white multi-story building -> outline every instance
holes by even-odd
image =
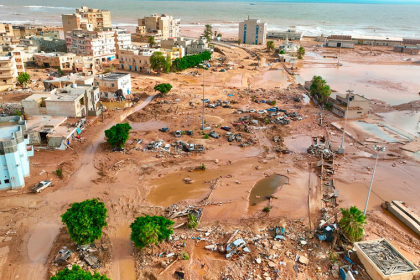
[[[108,73],[96,76],[95,79],[95,86],[100,88],[99,89],[102,97],[107,98],[113,98],[117,97],[115,93],[119,90],[121,90],[124,97],[131,93],[131,75],[128,73],[122,73],[114,72],[112,73]]]
[[[179,37],[179,31],[180,19],[172,19],[174,17],[163,14],[160,16],[156,14],[152,14],[154,15],[144,17],[143,19],[138,19],[138,26],[135,34],[133,34],[134,41],[141,42],[143,37],[153,36],[157,36],[161,38],[161,39],[165,39],[173,37]]]
[[[21,117],[15,116],[11,116],[7,117],[0,117],[0,163],[4,167],[0,169],[0,190],[11,189],[19,189],[25,187],[25,182],[24,178],[30,175],[30,170],[29,157],[34,156],[34,150],[32,146],[29,146],[29,139],[25,139],[24,136],[26,129],[26,121],[21,120]]]
[[[245,44],[258,45],[265,45],[266,43],[267,29],[267,23],[263,23],[258,19],[249,19],[249,18],[243,22],[239,22],[239,32],[238,37],[241,42]]]
[[[164,40],[161,41],[161,48],[164,49],[180,48],[184,50],[182,56],[187,55],[201,54],[205,51],[208,51],[213,52],[213,48],[209,46],[206,39],[194,39],[179,37],[175,38],[171,38]]]
[[[20,62],[16,60],[16,56],[12,54],[9,56],[0,56],[0,91],[9,89],[9,88],[13,89],[16,87],[17,79],[18,75],[23,72],[25,71],[23,63],[20,57]]]
[[[75,30],[66,33],[67,49],[69,53],[74,53],[81,56],[94,56],[95,62],[99,63],[111,60],[115,58],[116,48],[115,35],[113,31],[92,31]]]
[[[127,48],[131,47],[131,34],[126,31],[128,30],[122,29],[115,29],[111,30],[114,32],[114,41],[116,45],[116,51],[118,52],[119,49],[123,48]]]

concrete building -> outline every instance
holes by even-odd
[[[11,51],[10,54],[12,56],[15,58],[17,73],[19,76],[22,72],[23,74],[26,70],[25,69],[24,62],[26,62],[25,59],[25,53],[21,51],[18,51],[14,50],[16,51]]]
[[[74,61],[73,61],[76,56],[75,54],[71,53],[60,53],[56,52],[58,53],[43,53],[35,54],[34,57],[34,62],[36,66],[49,68],[50,67],[59,68],[63,71],[72,71],[74,66]]]
[[[96,76],[95,79],[95,86],[99,88],[102,98],[112,98],[116,97],[115,94],[120,89],[124,97],[131,94],[131,75],[127,73],[122,73],[114,72],[112,73],[108,73]]]
[[[380,239],[358,242],[357,241],[354,245],[355,250],[359,259],[372,280],[412,280],[414,276],[420,271],[398,251],[393,245],[383,238],[384,239]]]
[[[171,38],[164,40],[161,41],[161,48],[164,49],[171,49],[175,47],[178,48],[182,49],[181,53],[181,57],[185,55],[189,55],[200,54],[205,51],[208,51],[213,52],[213,47],[210,47],[206,40],[207,39],[194,39],[179,37],[175,38]]]
[[[90,8],[84,6],[79,9],[76,9],[76,14],[63,14],[62,16],[63,30],[65,34],[70,31],[77,29],[83,29],[83,24],[85,28],[88,26],[94,30],[101,30],[105,27],[112,27],[111,22],[111,15],[110,11],[106,10],[102,10]]]
[[[56,116],[75,117],[85,117],[90,114],[94,116],[99,114],[101,110],[99,103],[100,95],[98,87],[93,87],[89,85],[79,85],[73,84],[71,85],[59,90],[57,89],[50,92],[46,92],[36,93],[21,101],[24,112],[30,116],[43,115]]]
[[[114,32],[110,31],[90,31],[74,30],[66,34],[67,48],[68,52],[76,54],[80,56],[92,56],[96,63],[100,64],[101,62],[110,61],[115,58],[116,52],[116,44],[114,34]]]
[[[332,35],[328,37],[327,36],[326,44],[324,44],[328,47],[339,48],[354,48],[354,41],[353,41],[351,36],[339,35]]]
[[[114,40],[116,48],[116,52],[118,53],[118,50],[122,48],[127,48],[131,47],[131,34],[124,29],[112,29],[112,30],[114,33]]]
[[[249,18],[243,22],[239,22],[239,32],[238,37],[244,44],[259,45],[265,45],[266,43],[267,31],[267,23],[260,22],[260,20],[258,19],[249,19]]]
[[[150,73],[151,69],[150,68],[150,58],[157,49],[138,49],[133,47],[128,49],[120,49],[118,53],[119,61],[119,66],[118,68],[122,70],[126,70],[138,72],[145,72]]]
[[[14,116],[10,116],[8,117],[0,117],[0,161],[3,167],[0,170],[0,190],[13,189],[19,189],[25,187],[25,182],[24,178],[30,175],[30,170],[29,157],[34,156],[34,150],[32,146],[29,146],[29,140],[24,138],[26,127],[26,122],[20,119],[22,117]]]
[[[13,56],[0,56],[0,91],[6,90],[10,88],[13,89],[16,87],[18,73],[16,65],[15,57]]]
[[[60,78],[52,77],[50,75],[49,79],[43,81],[45,91],[52,91],[55,89],[61,89],[73,85],[71,84],[82,85],[86,85],[93,86],[94,84],[94,76],[92,75],[88,75],[84,73],[77,73],[75,74],[71,73],[67,76],[59,77]]]
[[[394,46],[393,49],[394,52],[405,53],[411,55],[419,55],[420,51],[420,47],[418,46]]]
[[[67,52],[67,47],[66,40],[61,39],[49,38],[43,37],[45,38],[41,38],[40,41],[39,48],[40,46],[40,51],[49,52]]]
[[[73,61],[74,63],[74,72],[81,73],[93,74],[94,75],[97,71],[97,64],[93,56],[76,56]]]
[[[268,31],[267,34],[267,39],[275,39],[286,40],[287,37],[290,40],[301,40],[303,36],[303,33],[301,32],[297,32],[296,29],[292,28],[293,29],[289,29],[286,31]]]
[[[403,41],[403,37],[392,37],[372,36],[358,36],[356,37],[352,37],[352,40],[356,43],[354,44],[365,45],[386,46],[391,46],[402,45]]]
[[[66,117],[48,116],[31,116],[27,121],[27,128],[26,133],[28,136],[29,144],[36,146],[46,146],[58,149],[65,149],[69,145],[75,137],[81,133],[84,128],[85,119],[76,120],[74,119],[71,120]]]
[[[333,107],[331,111],[340,117],[345,118],[347,108],[347,104],[349,101],[347,114],[347,119],[351,119],[364,118],[368,112],[370,107],[370,100],[360,95],[356,94],[351,94],[347,93],[346,95],[342,94],[336,94],[336,100],[332,99]]]
[[[14,35],[13,28],[12,24],[8,23],[0,23],[0,37],[13,37]]]
[[[172,19],[174,18],[163,13],[161,16],[154,14],[150,16],[146,16],[142,19],[138,19],[138,27],[136,28],[136,32],[133,36],[133,41],[137,42],[141,42],[140,39],[145,37],[154,36],[161,36],[161,39],[167,39],[173,37],[179,37],[179,31],[180,19]]]

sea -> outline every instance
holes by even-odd
[[[271,0],[265,1],[253,0],[249,1],[241,0],[194,0],[175,1],[110,0],[26,0],[12,1],[0,0],[0,21],[15,24],[29,23],[61,26],[61,13],[75,13],[75,9],[83,5],[95,8],[106,9],[111,11],[113,25],[133,30],[139,18],[156,13],[171,15],[181,20],[181,29],[196,28],[205,24],[212,24],[215,30],[234,34],[238,27],[237,23],[247,18],[257,18],[268,24],[268,30],[286,30],[290,28],[295,28],[308,36],[339,34],[356,36],[358,35],[389,36],[420,39],[420,0],[389,1],[385,0],[335,0],[325,1],[285,0],[281,1]]]

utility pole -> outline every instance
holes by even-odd
[[[345,119],[344,123],[343,132],[342,140],[340,148],[338,149],[338,153],[340,154],[344,154],[345,150],[344,145],[345,131],[347,118],[349,105],[351,94],[353,94],[354,91],[352,90],[347,90],[347,107],[345,113]]]
[[[373,36],[373,40],[371,48],[371,54],[373,51],[374,42],[375,38],[375,34],[376,30],[374,30]]]
[[[341,40],[340,45],[339,53],[337,66],[342,66],[340,64],[341,50],[342,46],[342,42]]]
[[[202,125],[201,129],[203,130],[205,129],[204,125],[204,121],[205,105],[205,88],[204,71],[205,71],[203,68],[203,75],[202,73],[203,77],[203,97],[202,102],[203,100],[202,116]]]
[[[385,151],[385,147],[381,146],[377,146],[375,145],[373,146],[376,152],[376,158],[374,167],[371,179],[369,188],[365,205],[363,213],[363,215],[366,215],[367,208],[373,183],[374,176],[378,160],[379,156],[379,152],[381,151]]]

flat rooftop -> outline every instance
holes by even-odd
[[[353,41],[354,39],[356,40],[360,39],[363,40],[388,41],[403,41],[403,38],[401,37],[387,37],[375,36],[371,35],[373,36],[362,36],[352,37]]]
[[[18,122],[22,119],[19,117],[14,116],[12,117],[1,117],[0,120],[0,141],[5,141],[14,139],[13,138],[13,133],[19,131],[20,127],[20,126]]]
[[[76,54],[70,53],[59,52],[55,52],[53,53],[38,53],[34,54],[34,55],[46,57],[57,57],[68,56],[72,56],[72,57],[76,56]]]
[[[40,132],[42,131],[47,132],[51,130],[55,129],[58,127],[67,120],[67,117],[51,116],[31,116],[26,122],[27,132]]]
[[[113,72],[111,73],[107,73],[102,75],[98,75],[97,78],[101,80],[117,80],[124,77],[129,76],[131,75],[129,73],[125,73]]]
[[[370,101],[369,99],[365,98],[365,97],[358,94],[353,94],[352,96],[354,97],[353,101]],[[348,99],[347,94],[337,94],[336,96],[342,99],[346,100]]]

